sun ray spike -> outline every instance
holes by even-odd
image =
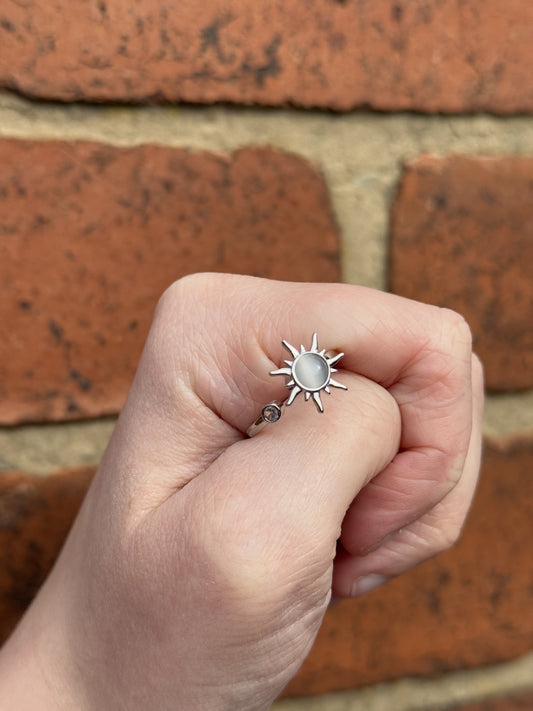
[[[310,347],[311,352],[318,352],[318,345],[317,334],[318,333],[314,332],[312,337],[312,341],[311,348]]]
[[[282,345],[290,352],[293,357],[294,358],[295,358],[299,355],[299,351],[293,346],[286,341],[282,339]]]
[[[324,411],[319,392],[314,392],[312,396],[315,403],[319,412],[323,413]]]
[[[305,394],[305,401],[308,401],[310,399],[311,393],[308,391],[306,391]]]
[[[333,358],[328,358],[327,361],[330,367],[334,366],[344,355],[344,353],[339,353],[332,357]]]
[[[270,371],[270,375],[285,375],[290,376],[292,372],[290,368],[281,368],[276,370]]]
[[[294,400],[299,393],[303,391],[297,386],[295,386],[292,390],[288,399],[286,403],[286,407],[287,406],[291,405]]]
[[[324,389],[326,393],[331,394],[331,389],[330,391],[329,386],[325,386]]]
[[[306,352],[305,346],[301,345],[300,350],[300,354],[302,354]]]
[[[347,386],[344,385],[336,381],[332,378],[330,378],[328,385],[338,388],[346,390],[348,389]]]

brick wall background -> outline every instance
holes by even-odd
[[[6,637],[51,566],[101,455],[127,392],[158,296],[168,283],[186,273],[203,270],[233,271],[282,279],[355,282],[455,308],[468,316],[487,373],[486,443],[481,485],[462,539],[456,548],[358,601],[344,601],[329,611],[315,647],[278,709],[378,710],[455,709],[533,709],[533,245],[533,4],[519,0],[396,0],[253,0],[188,2],[100,0],[28,4],[2,0],[0,18],[0,640]]]

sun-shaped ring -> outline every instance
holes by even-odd
[[[284,406],[290,406],[301,392],[304,392],[306,401],[312,398],[319,412],[324,413],[320,392],[323,390],[330,395],[330,387],[347,390],[346,386],[332,378],[332,373],[338,372],[335,366],[343,356],[343,352],[331,355],[324,349],[319,352],[317,333],[313,333],[311,347],[308,352],[302,344],[300,351],[283,339],[282,344],[291,355],[293,360],[283,360],[287,366],[271,371],[270,375],[281,375],[288,376],[289,380],[286,384],[291,390],[289,397],[285,403],[272,402],[265,405],[259,418],[248,428],[247,433],[250,437],[254,435],[268,423],[276,422],[281,416]]]

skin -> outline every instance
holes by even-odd
[[[301,664],[310,648],[332,596],[356,596],[447,548],[457,540],[473,496],[479,469],[483,389],[481,365],[472,352],[470,331],[462,318],[453,312],[352,285],[292,284],[230,275],[200,274],[177,281],[161,298],[132,389],[97,474],[57,564],[23,620],[0,654],[0,707],[28,710],[177,709],[218,711],[267,709]],[[286,358],[280,340],[309,347],[312,331],[319,333],[319,346],[346,352],[335,378],[349,387],[323,396],[324,415],[300,395],[279,421],[249,440],[244,433],[266,402],[288,397],[283,379],[267,375]]]

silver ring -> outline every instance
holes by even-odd
[[[250,438],[256,434],[268,424],[276,422],[280,419],[284,408],[290,406],[301,392],[304,392],[306,401],[312,398],[320,414],[324,412],[320,394],[322,390],[330,394],[330,387],[347,390],[346,386],[332,378],[332,373],[337,372],[336,365],[344,354],[323,350],[319,351],[317,333],[313,333],[310,351],[306,350],[302,344],[300,351],[283,339],[281,344],[292,356],[294,360],[283,360],[286,366],[270,372],[270,376],[281,375],[289,377],[286,386],[291,389],[290,395],[284,403],[272,402],[264,406],[260,415],[247,429],[247,434]]]

